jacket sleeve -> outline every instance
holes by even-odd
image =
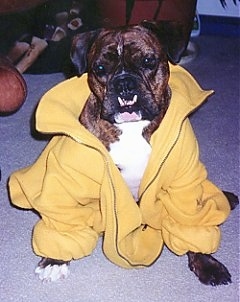
[[[220,239],[220,232],[219,225],[225,221],[230,212],[230,208],[227,200],[221,191],[207,179],[207,173],[205,168],[199,159],[199,154],[198,145],[190,124],[187,118],[182,127],[180,137],[171,155],[175,159],[170,161],[175,163],[175,167],[171,168],[176,171],[170,182],[166,181],[160,196],[163,207],[162,229],[163,239],[165,243],[171,250],[177,254],[183,254],[189,251],[207,253],[212,253],[216,251],[218,247]]]
[[[91,151],[85,150],[82,146],[71,139],[63,136],[55,144],[51,143],[52,149],[48,146],[35,164],[28,169],[27,175],[21,176],[21,171],[16,174],[11,182],[12,191],[18,191],[18,195],[28,199],[29,203],[40,215],[41,219],[35,226],[33,232],[33,249],[37,255],[57,259],[66,260],[81,258],[90,254],[95,247],[99,234],[103,228],[103,220],[100,211],[99,195],[100,187],[99,180],[101,177],[100,172],[95,172],[96,166],[93,167],[93,161],[90,155]],[[31,187],[31,178],[36,179],[35,175],[40,173],[42,175],[41,182],[38,186],[38,190],[28,192],[23,188]],[[44,167],[44,171],[39,171],[38,167]],[[89,173],[93,175],[89,178]]]

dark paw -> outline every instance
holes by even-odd
[[[238,196],[237,196],[234,194],[230,192],[224,191],[223,192],[224,194],[228,200],[228,201],[230,205],[231,210],[235,209],[236,207],[239,203],[239,201]]]
[[[39,267],[44,268],[50,265],[50,266],[57,265],[61,265],[65,264],[69,265],[69,261],[57,260],[58,259],[46,258],[44,256],[38,264]]]
[[[221,263],[210,255],[203,254],[199,253],[194,253],[190,252],[188,253],[189,261],[189,266],[190,270],[194,272],[195,274],[203,284],[208,285],[216,286],[219,285],[226,285],[230,283],[231,283],[231,276],[226,267]]]

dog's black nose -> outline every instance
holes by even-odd
[[[124,75],[125,76],[119,76],[116,78],[115,79],[113,83],[114,88],[117,94],[123,95],[127,95],[133,93],[135,90],[137,85],[136,81],[133,77]]]

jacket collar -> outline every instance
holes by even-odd
[[[36,127],[38,131],[45,133],[62,133],[76,138],[79,140],[87,140],[88,143],[99,144],[98,140],[81,125],[78,120],[79,116],[90,93],[87,81],[87,74],[83,74],[80,78],[74,77],[59,84],[47,92],[40,101],[36,114]],[[172,97],[169,108],[163,121],[173,114],[177,116],[180,122],[184,119],[202,103],[209,95],[213,93],[213,90],[206,91],[202,89],[192,76],[186,70],[179,66],[170,64],[170,77],[169,84],[172,91]]]

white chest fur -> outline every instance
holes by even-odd
[[[142,132],[143,128],[149,124],[149,121],[140,121],[136,122],[131,122],[119,124],[116,125],[123,131],[120,137],[120,140],[110,145],[110,154],[113,159],[114,163],[118,166],[124,179],[128,185],[136,201],[137,200],[138,192],[139,185],[148,161],[149,156],[151,152],[151,147],[143,137]]]

